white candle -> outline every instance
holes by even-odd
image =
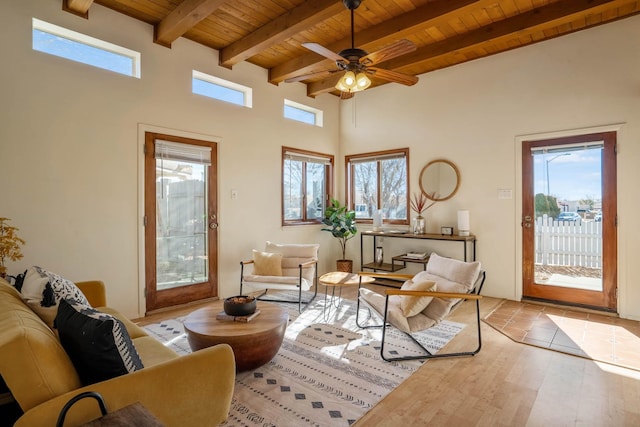
[[[461,210],[457,212],[458,226],[458,236],[470,236],[470,219],[468,210]]]

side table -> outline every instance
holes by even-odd
[[[361,276],[355,273],[337,272],[330,272],[324,274],[318,279],[320,284],[325,285],[325,301],[323,309],[323,315],[326,321],[328,317],[327,308],[333,306],[339,308],[342,298],[341,300],[342,289],[345,287],[357,287],[361,284],[373,283],[376,280],[372,277],[366,276]],[[328,292],[329,288],[332,288],[332,293],[330,301],[329,299]],[[338,294],[336,299],[336,288],[338,288]]]

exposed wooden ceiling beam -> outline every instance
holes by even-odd
[[[282,15],[220,51],[219,60],[220,65],[228,68],[257,54],[261,51],[271,46],[279,43],[312,26],[345,10],[344,6],[336,0],[316,0],[306,2]]]
[[[625,1],[617,0],[565,0],[561,2],[553,3],[495,23],[487,27],[483,27],[454,37],[419,48],[415,51],[383,63],[382,68],[397,70],[431,60],[455,51],[459,51],[477,46],[488,41],[496,41],[500,39],[508,39],[518,35],[526,35],[539,31],[541,27],[573,20],[576,16],[588,10],[597,13],[601,12],[608,3],[615,2],[625,3]],[[313,96],[334,91],[334,85],[329,78],[308,85],[307,94]]]
[[[411,11],[357,33],[356,36],[357,46],[362,49],[370,48],[374,43],[379,45],[396,41],[420,30],[444,24],[459,14],[463,14],[493,4],[496,0],[440,0],[431,2]],[[269,81],[274,84],[278,84],[288,78],[303,74],[308,74],[321,68],[331,66],[333,62],[325,59],[314,53],[310,52],[279,65],[269,70]],[[326,47],[332,51],[336,52],[351,46],[351,37],[349,36]]]
[[[62,5],[63,10],[88,19],[88,12],[94,0],[63,0]]]
[[[344,73],[339,73],[336,75],[334,75],[319,81],[307,83],[307,96],[311,97],[315,97],[321,94],[331,92],[335,90],[335,86]]]
[[[587,11],[598,13],[605,9],[605,5],[618,0],[564,0],[560,2],[552,3],[499,22],[438,42],[424,46],[411,53],[386,62],[383,67],[396,70],[430,60],[442,55],[474,47],[488,41],[498,41],[502,39],[506,40],[518,35],[532,34],[546,26],[559,24],[570,21]]]
[[[167,47],[171,47],[172,42],[176,40],[201,21],[205,19],[228,0],[183,0],[174,10],[155,26],[154,31],[154,42]]]

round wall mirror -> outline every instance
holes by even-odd
[[[447,200],[454,196],[459,187],[460,181],[460,175],[457,167],[450,161],[443,159],[439,159],[429,162],[422,170],[419,179],[419,184],[422,191],[428,199],[435,201],[442,201]]]

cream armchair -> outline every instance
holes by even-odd
[[[413,360],[459,356],[473,356],[481,350],[481,332],[479,299],[486,275],[482,270],[479,262],[467,262],[441,257],[432,253],[425,270],[413,276],[400,274],[386,273],[360,272],[360,276],[369,276],[377,278],[385,278],[405,281],[400,289],[386,289],[384,295],[360,286],[357,306],[356,322],[360,328],[382,328],[380,355],[385,361]],[[449,353],[441,353],[433,354],[418,341],[412,334],[432,327],[443,320],[464,300],[471,300],[475,302],[477,329],[477,347],[468,351]],[[395,327],[413,340],[424,353],[414,356],[397,356],[391,357],[384,352],[388,327]],[[381,324],[363,324],[360,318],[360,303],[383,320]]]
[[[253,250],[253,260],[241,261],[240,295],[247,291],[262,291],[258,299],[268,301],[294,303],[298,303],[298,310],[302,312],[302,305],[310,303],[317,295],[317,287],[318,277],[317,268],[319,244],[279,244],[267,241],[264,252]],[[269,290],[281,291],[286,290],[293,291],[297,294],[295,300],[265,297]],[[302,291],[308,291],[314,287],[314,296],[304,301]],[[250,264],[254,268],[248,272]]]

